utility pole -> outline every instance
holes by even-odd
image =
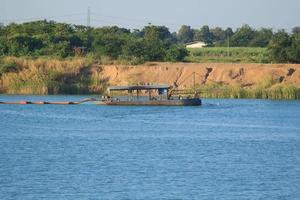
[[[195,75],[196,77],[196,73],[194,71],[193,73],[193,88],[195,91],[196,80],[194,79],[196,79]]]
[[[229,53],[230,43],[229,36],[227,36],[227,57],[229,57]]]

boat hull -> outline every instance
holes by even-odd
[[[201,106],[202,104],[202,103],[201,99],[182,99],[178,100],[166,100],[148,101],[103,101],[97,104],[99,105],[124,106]]]

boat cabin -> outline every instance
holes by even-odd
[[[169,97],[169,91],[171,88],[171,86],[167,85],[136,85],[134,86],[116,86],[108,87],[107,91],[108,91],[109,96],[113,96],[114,91],[115,92],[118,92],[127,91],[129,100],[140,100],[140,97],[143,96],[145,95],[143,94],[147,94],[148,98],[149,101],[154,100],[167,100]]]

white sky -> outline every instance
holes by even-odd
[[[236,28],[244,24],[248,24],[254,28],[266,27],[278,29],[283,28],[289,30],[293,27],[300,26],[300,0],[184,0],[89,0],[0,0],[0,22],[9,23],[14,21],[19,23],[21,22],[40,19],[51,19],[57,21],[79,24],[87,24],[87,10],[89,6],[91,10],[91,26],[116,25],[127,28],[141,28],[149,23],[157,25],[164,25],[170,28],[171,31],[177,31],[182,24],[190,25],[194,28],[198,28],[204,25]]]

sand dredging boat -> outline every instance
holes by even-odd
[[[59,101],[55,102],[43,101],[38,101],[36,102],[23,100],[18,102],[0,102],[0,104],[15,104],[24,105],[31,104],[42,105],[46,104],[57,105],[75,105],[82,104],[87,102],[91,102],[97,105],[118,106],[200,106],[202,103],[198,93],[188,95],[184,95],[184,93],[178,93],[178,90],[172,90],[172,87],[168,85],[137,85],[133,86],[116,86],[108,87],[107,91],[109,95],[103,96],[99,99],[91,98],[87,98],[80,101]]]
[[[170,90],[173,88],[168,85],[145,85],[141,86],[137,85],[135,86],[114,86],[108,88],[108,96],[104,96],[98,104],[101,105],[113,105],[136,106],[199,106],[203,103],[199,97],[199,94],[195,92],[192,96],[190,95],[185,97],[179,94],[175,95],[175,90]],[[114,93],[123,94],[120,96],[114,96]],[[126,97],[123,96],[125,91]]]

